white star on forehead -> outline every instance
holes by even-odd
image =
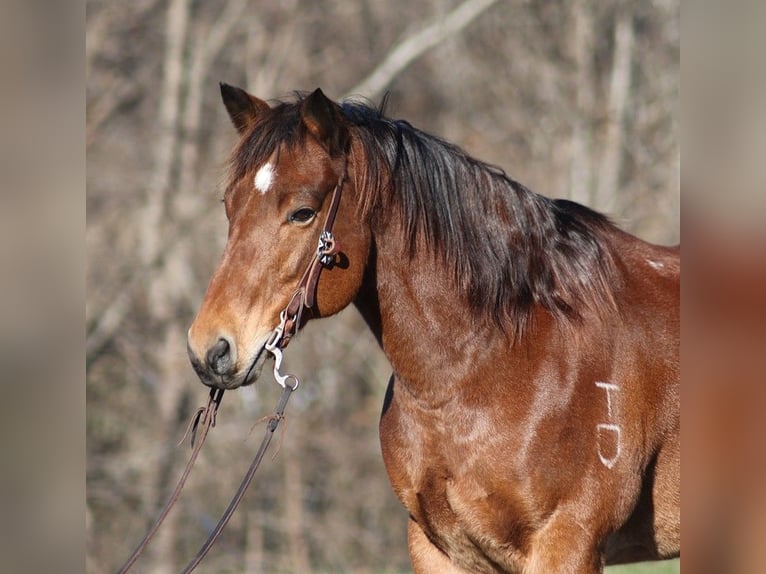
[[[270,163],[266,163],[260,168],[255,176],[254,181],[255,188],[262,194],[267,193],[273,183],[275,171],[273,165]]]

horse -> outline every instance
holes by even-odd
[[[231,155],[224,201],[229,228],[224,252],[187,336],[191,362],[205,386],[232,389],[255,382],[266,360],[270,340],[311,261],[325,220],[332,218],[335,249],[311,283],[306,314],[293,314],[296,330],[315,318],[329,317],[352,304],[359,310],[392,365],[379,425],[382,456],[394,492],[408,513],[408,546],[414,573],[598,573],[605,565],[680,557],[680,246],[655,246],[618,229],[607,217],[581,205],[536,194],[495,167],[474,158],[459,147],[386,115],[383,107],[355,100],[335,103],[320,90],[269,103],[237,87],[221,84],[222,100],[240,137]]]

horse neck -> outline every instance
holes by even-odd
[[[435,257],[418,250],[413,257],[401,230],[389,229],[374,235],[366,275],[355,303],[386,354],[400,382],[425,401],[435,405],[446,399],[450,382],[468,377],[475,370],[476,360],[492,352],[495,345],[508,343],[503,337],[497,337],[497,326],[477,318],[451,282],[445,279],[449,275]]]
[[[432,180],[420,173],[403,171],[402,177],[425,178],[410,189],[393,189],[380,174],[386,172],[374,155],[357,147],[352,156],[365,159],[352,165],[359,168],[359,178],[373,183],[359,187],[360,212],[372,222],[372,253],[357,304],[381,344],[399,378],[414,381],[450,380],[475,370],[477,359],[494,355],[509,360],[510,337],[531,336],[528,324],[533,323],[537,340],[550,334],[552,317],[559,318],[582,302],[601,304],[597,289],[583,284],[583,268],[591,271],[589,282],[598,287],[607,281],[607,251],[601,251],[599,234],[607,224],[588,209],[571,205],[556,205],[489,168],[473,163],[452,149],[431,149],[432,154],[455,154],[453,169],[441,166],[451,176]],[[455,183],[455,178],[465,178],[449,197],[439,197],[438,191]],[[480,227],[487,232],[454,236],[454,228],[474,230]],[[442,200],[430,223],[422,212]],[[479,313],[469,303],[469,297],[481,300],[486,309]],[[564,286],[559,292],[551,289],[551,277]],[[549,253],[558,243],[559,257],[554,260]],[[578,253],[576,264],[562,253]],[[470,202],[474,209],[459,209],[460,202]],[[500,319],[513,333],[507,333],[497,326]],[[555,236],[561,226],[568,226],[568,234]],[[434,245],[426,245],[424,237],[435,236]],[[480,197],[470,195],[480,186]],[[506,234],[491,232],[506,229]]]

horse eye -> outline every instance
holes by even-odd
[[[289,217],[289,221],[292,223],[307,223],[313,219],[316,215],[316,212],[312,209],[307,207],[303,207],[293,212]]]

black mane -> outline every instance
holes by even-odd
[[[504,324],[507,319],[517,334],[523,330],[536,303],[561,318],[577,320],[585,307],[599,313],[613,306],[614,265],[605,235],[614,228],[606,217],[588,208],[567,200],[553,200],[537,194],[510,178],[500,169],[475,159],[456,146],[419,130],[404,121],[387,119],[380,110],[354,102],[346,102],[342,107],[364,149],[369,166],[363,193],[366,213],[396,209],[405,223],[411,247],[422,243],[434,251],[450,269],[454,282],[475,309]]]
[[[569,200],[553,200],[535,193],[507,176],[504,171],[471,157],[460,148],[411,126],[408,122],[385,117],[383,110],[357,101],[345,101],[340,107],[353,135],[364,149],[363,170],[357,169],[356,184],[362,196],[362,216],[374,226],[382,226],[392,212],[402,217],[414,257],[416,246],[424,245],[447,266],[458,289],[475,309],[520,335],[537,304],[559,318],[576,322],[586,308],[600,314],[614,307],[615,270],[606,236],[615,229],[605,216]],[[278,103],[250,136],[245,138],[233,155],[232,181],[271,155],[279,144],[298,145],[305,135],[300,119],[300,95],[296,103]]]

